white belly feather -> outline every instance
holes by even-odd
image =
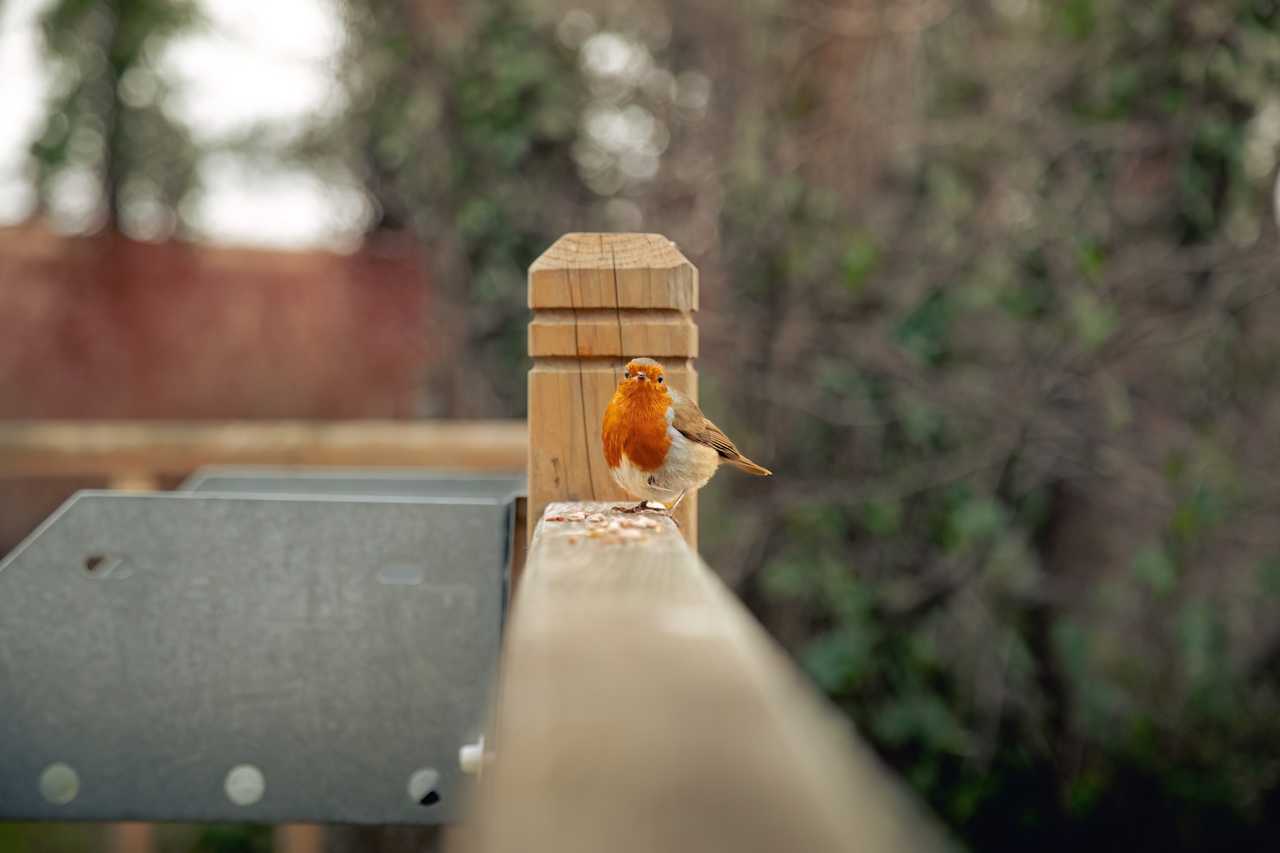
[[[610,470],[616,482],[628,493],[638,498],[668,503],[676,499],[683,491],[700,489],[715,473],[721,460],[715,450],[703,444],[691,441],[671,425],[675,413],[669,408],[667,414],[668,427],[667,432],[671,444],[662,466],[653,471],[645,471],[635,466],[623,451],[620,465]]]

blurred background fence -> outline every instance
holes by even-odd
[[[703,494],[701,551],[883,754],[973,849],[1269,847],[1280,826],[1280,536],[1277,532],[1280,410],[1275,183],[1280,145],[1280,4],[1270,0],[757,0],[282,2],[0,0],[0,220],[0,415],[6,418],[522,418],[525,412],[524,273],[531,259],[567,230],[661,231],[702,271],[701,388],[703,407],[780,475],[764,485],[722,478]],[[0,545],[11,545],[78,483],[25,475],[0,480]],[[54,840],[0,828],[15,849],[59,849]]]

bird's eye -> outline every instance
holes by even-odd
[[[662,383],[664,382],[664,377],[660,375],[657,379],[657,382]]]

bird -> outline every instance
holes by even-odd
[[[652,358],[643,357],[630,360],[603,415],[602,438],[605,459],[615,482],[629,494],[642,499],[638,505],[614,508],[628,513],[653,509],[672,514],[687,494],[704,486],[724,463],[756,476],[771,476],[773,472],[745,457],[723,431],[706,417],[695,402],[667,384],[664,367]],[[660,503],[650,508],[650,502]]]

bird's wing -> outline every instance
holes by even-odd
[[[768,471],[752,462],[743,455],[729,437],[703,414],[697,404],[682,393],[670,388],[674,416],[672,426],[690,440],[711,447],[727,462],[757,475],[768,475]]]

